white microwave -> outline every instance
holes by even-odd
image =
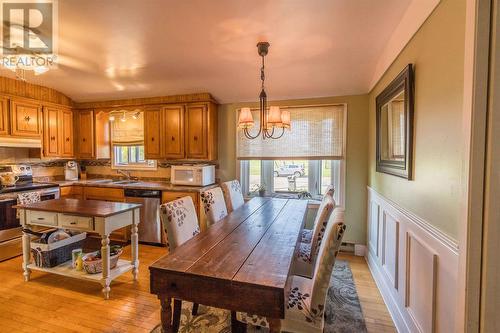
[[[171,167],[171,184],[176,185],[204,186],[210,185],[215,183],[215,165],[175,165]]]

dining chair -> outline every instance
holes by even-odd
[[[301,243],[311,243],[313,235],[313,229],[303,229],[301,233]],[[329,185],[326,190],[324,196],[328,195],[332,197],[333,199],[335,190],[333,186],[334,185]]]
[[[167,247],[170,252],[201,232],[199,226],[195,207],[192,199],[189,195],[170,202],[160,205],[160,218],[164,228],[167,237]],[[179,326],[182,301],[175,299],[174,302],[173,326]],[[198,304],[193,303],[192,314],[196,315],[198,311]]]
[[[41,201],[41,197],[39,192],[24,192],[26,193],[21,193],[17,195],[17,203],[23,205],[23,204],[27,204],[39,202]],[[16,213],[16,217],[19,218],[19,210],[17,210]]]
[[[325,308],[326,299],[332,273],[336,258],[340,248],[346,227],[344,223],[344,214],[342,208],[336,208],[330,217],[325,231],[324,238],[319,250],[319,256],[314,268],[314,273],[312,279],[305,278],[300,276],[292,276],[291,282],[290,291],[286,300],[285,315],[281,322],[281,331],[303,333],[308,333],[323,332]],[[247,323],[256,326],[269,327],[268,320],[264,317],[241,312],[237,312],[236,315],[237,322],[232,322],[232,332],[239,332],[245,331]]]
[[[201,199],[204,209],[205,214],[207,218],[207,222],[208,226],[213,224],[224,218],[228,215],[226,204],[223,193],[220,187],[216,187],[205,191],[201,193]]]
[[[227,205],[227,209],[229,213],[235,210],[244,205],[244,200],[242,192],[241,186],[238,180],[230,180],[232,181],[225,182],[221,185],[224,193],[224,197]]]
[[[299,242],[297,254],[294,261],[294,274],[310,278],[313,273],[314,265],[320,245],[331,214],[335,207],[335,202],[332,196],[328,195],[325,195],[322,200],[314,221],[314,226],[311,243],[305,243]]]

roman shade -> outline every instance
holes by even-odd
[[[113,112],[114,118],[111,125],[111,140],[113,145],[121,145],[125,146],[134,145],[144,145],[144,119],[143,112],[136,112],[132,113],[128,112]]]
[[[291,107],[280,107],[281,109],[290,111],[291,123],[291,130],[285,130],[284,136],[277,140],[257,138],[252,140],[246,138],[241,130],[237,130],[237,159],[242,160],[268,160],[301,159],[327,159],[336,160],[344,158],[344,121],[346,104],[326,105]],[[259,126],[259,110],[252,110],[255,123],[250,132],[255,134]],[[283,130],[275,129],[279,134]]]

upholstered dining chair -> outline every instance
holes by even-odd
[[[313,232],[314,228],[312,229],[303,229],[301,233],[301,243],[311,243],[313,236]],[[332,197],[333,198],[334,197],[334,193],[335,191],[333,185],[329,185],[326,190],[324,196],[328,195]]]
[[[244,200],[242,192],[241,186],[238,180],[230,180],[232,181],[225,182],[221,185],[223,190],[228,212],[230,213],[235,210],[244,205]]]
[[[167,247],[170,252],[201,232],[199,226],[195,207],[192,199],[189,195],[170,202],[165,203],[160,206],[160,218],[164,228],[167,238]],[[180,318],[180,314],[182,302],[179,300],[174,300],[174,322],[178,327]],[[191,314],[196,315],[198,311],[198,304],[194,303]]]
[[[201,199],[204,209],[205,214],[207,218],[207,222],[208,226],[213,224],[224,218],[228,215],[226,204],[223,193],[220,187],[212,188],[201,193]]]
[[[312,279],[296,276],[292,276],[290,291],[286,300],[285,317],[281,321],[281,330],[288,332],[306,333],[323,332],[324,323],[325,305],[330,280],[335,262],[342,240],[346,227],[344,223],[344,213],[340,208],[336,208],[329,219],[319,251],[319,255],[314,268],[314,273]],[[236,312],[236,318],[239,322],[256,326],[269,327],[268,320],[264,317],[240,312]],[[244,331],[239,323],[237,322],[232,324],[239,327],[233,327],[233,332]]]
[[[24,192],[26,193],[21,193],[17,195],[17,203],[23,205],[23,204],[27,204],[39,202],[41,201],[41,197],[39,192]],[[16,213],[16,217],[19,218],[19,210],[17,210]]]
[[[298,275],[310,278],[313,273],[314,265],[320,245],[331,214],[335,207],[335,202],[332,196],[328,195],[325,195],[322,200],[314,221],[314,226],[312,240],[310,243],[305,243],[299,242],[298,247],[297,255],[294,261],[294,275]]]

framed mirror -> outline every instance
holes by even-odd
[[[414,82],[413,67],[411,63],[376,97],[376,171],[401,177],[410,180],[412,179],[413,141],[413,122],[414,100]]]

